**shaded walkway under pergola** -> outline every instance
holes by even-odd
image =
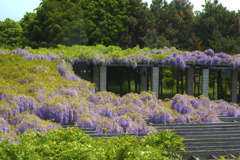
[[[186,94],[195,96],[202,95],[206,96],[212,99],[223,99],[237,104],[238,94],[238,70],[233,70],[230,66],[207,67],[202,65],[198,65],[188,64],[185,70],[183,71],[175,67],[169,67],[168,65],[164,65],[160,64],[156,65],[138,64],[136,68],[131,67],[121,64],[112,64],[108,66],[92,65],[94,64],[88,65],[84,62],[81,62],[73,64],[73,68],[76,74],[82,78],[90,81],[96,84],[96,91],[109,91],[120,94],[124,94],[130,92],[151,91],[155,94],[157,98],[164,98],[168,97],[164,95],[164,91],[166,92],[165,84],[163,84],[163,79],[168,78],[170,79],[168,83],[176,82],[175,86],[172,84],[171,96],[167,98],[173,97],[176,93],[182,94],[186,93]],[[163,70],[168,70],[175,73],[170,75],[164,74]],[[222,88],[222,86],[224,82],[225,88]]]

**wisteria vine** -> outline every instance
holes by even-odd
[[[112,46],[106,47],[102,45],[92,46],[77,46],[67,47],[59,44],[58,48],[54,49],[50,52],[45,49],[34,50],[30,48],[24,49],[23,50],[19,48],[11,52],[14,54],[21,54],[27,59],[33,60],[34,59],[53,61],[63,57],[67,61],[72,63],[85,62],[88,64],[101,65],[105,66],[113,64],[120,64],[128,66],[135,68],[140,64],[159,65],[164,65],[172,67],[176,67],[184,70],[187,65],[200,65],[205,67],[222,66],[227,66],[233,69],[240,69],[240,54],[231,56],[231,55],[224,53],[216,53],[211,49],[206,50],[205,52],[195,51],[191,52],[187,51],[182,51],[178,50],[174,47],[170,48],[165,47],[161,49],[153,49],[145,48],[141,49],[138,47],[131,49],[122,50],[120,47]],[[59,64],[59,71],[63,76],[67,77],[71,77],[72,80],[77,80],[78,78],[73,75],[72,76],[67,76],[62,69],[61,71],[62,64]],[[0,54],[5,54],[8,52],[3,50]]]
[[[216,123],[220,122],[218,115],[226,115],[236,117],[240,114],[240,107],[236,104],[230,104],[222,100],[212,101],[205,97],[194,97],[186,95],[175,95],[172,100],[166,101],[158,100],[151,92],[142,92],[139,94],[133,93],[129,93],[121,97],[115,94],[108,92],[100,92],[96,93],[92,84],[76,76],[72,70],[71,65],[62,58],[64,54],[59,54],[55,56],[50,52],[43,56],[31,55],[25,50],[18,49],[11,54],[5,52],[1,52],[0,60],[4,65],[0,67],[0,79],[2,83],[0,85],[0,133],[5,135],[8,134],[24,133],[31,129],[36,132],[39,131],[44,133],[61,127],[61,125],[74,125],[81,128],[94,128],[97,134],[111,134],[118,135],[126,133],[137,135],[146,135],[157,130],[147,125],[146,119],[149,119],[150,123],[157,124],[198,123]],[[203,53],[200,52],[174,53],[166,55],[166,63],[176,66],[184,68],[182,65],[192,62],[196,63],[203,63],[206,65],[219,65],[222,63],[233,63],[238,66],[237,59],[239,57],[235,56],[235,62],[233,62],[233,57],[221,53],[216,55],[211,49]],[[147,53],[143,50],[137,52],[140,56],[144,54],[148,59],[152,55],[159,55],[169,52],[176,51],[176,49],[163,48],[165,50],[152,50]],[[136,61],[137,64],[144,61]],[[208,60],[211,56],[211,62]],[[131,59],[134,61],[136,57]]]

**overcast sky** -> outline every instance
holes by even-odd
[[[13,20],[17,21],[21,20],[26,12],[33,12],[34,9],[38,7],[41,1],[42,0],[0,0],[0,20],[3,21],[7,18],[13,19]],[[227,7],[227,9],[231,11],[233,10],[237,11],[240,10],[240,0],[219,0],[219,2],[223,4],[223,6]],[[194,6],[194,11],[198,10],[201,11],[202,9],[201,5],[205,3],[205,0],[190,0],[190,1]],[[141,0],[144,2],[148,2],[149,7],[152,1],[153,0]],[[166,0],[169,2],[172,0]]]

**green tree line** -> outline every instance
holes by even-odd
[[[0,21],[0,47],[12,48],[29,46],[33,48],[44,47],[56,47],[59,43],[67,46],[76,45],[91,45],[102,44],[106,46],[111,45],[117,45],[123,48],[131,48],[136,46],[154,48],[171,47],[173,46],[181,50],[198,50],[202,51],[211,48],[217,52],[224,52],[232,54],[240,53],[240,12],[230,11],[216,0],[205,0],[202,11],[193,12],[193,5],[187,0],[173,0],[169,3],[165,0],[153,0],[150,7],[141,0],[54,0],[42,0],[35,13],[26,13],[18,23],[8,18],[4,21]]]

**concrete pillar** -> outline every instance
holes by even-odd
[[[147,91],[147,67],[141,67],[141,91]]]
[[[231,79],[231,102],[236,103],[237,103],[237,90],[238,86],[237,88],[238,84],[238,71],[236,70],[232,70]]]
[[[152,67],[152,92],[154,92],[157,99],[158,99],[159,93],[159,67]]]
[[[100,87],[99,84],[100,86],[100,66],[95,66],[94,64],[93,69],[93,83],[95,83],[96,87],[95,91],[98,92]]]
[[[187,68],[186,72],[187,70],[186,79],[186,94],[191,95],[193,95],[193,82],[194,72],[194,68]]]
[[[208,97],[208,93],[209,83],[209,69],[202,69],[202,95],[206,96],[207,97]]]
[[[100,91],[106,91],[107,87],[107,67],[100,66]]]

